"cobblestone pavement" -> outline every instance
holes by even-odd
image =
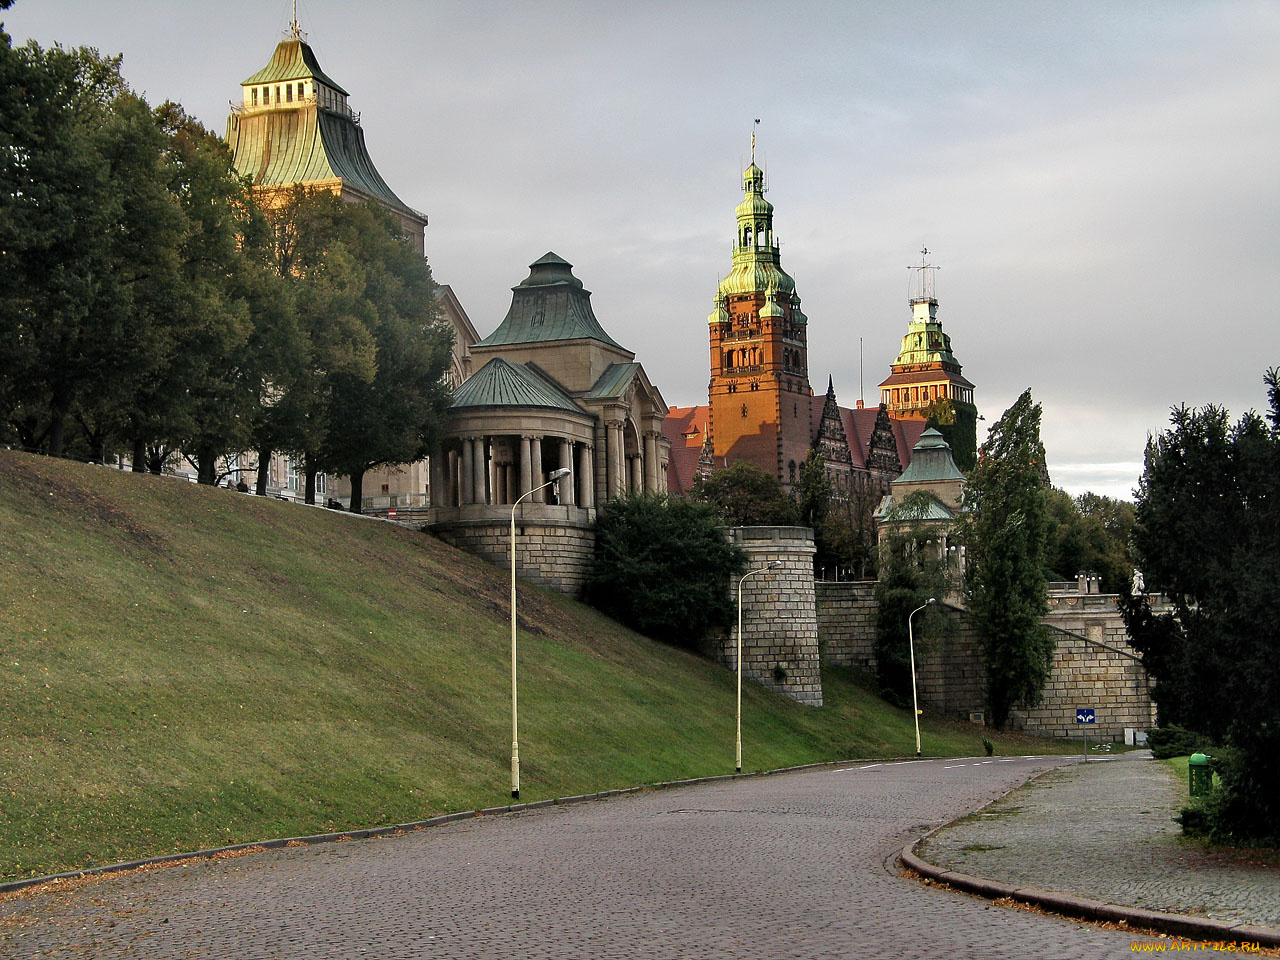
[[[1051,771],[983,811],[939,832],[915,849],[916,854],[933,865],[1014,886],[1027,885],[1128,906],[1280,928],[1280,868],[1250,862],[1248,856],[1226,857],[1210,853],[1201,845],[1180,841],[1174,817],[1187,800],[1187,788],[1165,765],[1152,761],[1148,750]]]
[[[890,762],[685,787],[465,821],[385,839],[301,847],[105,879],[71,892],[20,897],[0,903],[0,957],[286,958],[575,958],[768,958],[944,958],[954,960],[1130,957],[1133,934],[998,906],[898,876],[892,864],[902,845],[932,827],[986,804],[1035,773],[1069,762],[1058,756],[956,766],[952,761]]]

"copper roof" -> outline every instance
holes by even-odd
[[[595,339],[629,353],[607,334],[595,316],[590,303],[590,293],[572,273],[572,265],[550,251],[530,266],[530,275],[513,289],[512,302],[507,314],[497,329],[478,343],[479,347],[577,339]]]
[[[227,140],[233,151],[235,167],[240,174],[251,178],[255,186],[283,186],[340,179],[344,185],[372,200],[424,223],[427,218],[397,197],[378,172],[367,151],[363,129],[349,117],[314,104],[232,116],[228,122]]]
[[[581,414],[585,412],[550,378],[529,364],[514,363],[496,356],[455,390],[452,403],[452,408],[503,407],[548,408]]]
[[[268,65],[241,83],[245,86],[309,78],[318,80],[345,97],[349,93],[323,72],[311,48],[303,40],[291,40],[280,41]]]

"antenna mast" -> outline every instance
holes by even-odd
[[[302,31],[297,16],[297,0],[292,0],[292,17],[290,23],[290,28],[288,34],[288,40],[299,41],[305,40],[305,35]]]

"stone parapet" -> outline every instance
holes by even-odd
[[[585,520],[585,515],[594,511],[551,505],[531,505],[527,511],[522,503],[517,520],[517,576],[527,581],[576,598],[582,593],[593,560],[595,539],[594,524]],[[510,565],[510,513],[501,516],[491,507],[485,515],[439,519],[428,525],[427,530],[452,545],[505,568]],[[480,513],[479,509],[455,508],[454,513]]]
[[[786,526],[731,527],[727,534],[731,542],[748,554],[748,571],[760,569],[777,560],[781,566],[742,580],[742,675],[775,692],[807,705],[819,706],[823,704],[813,570],[814,542],[810,528]],[[733,633],[722,642],[721,657],[732,670],[737,668],[737,646]],[[736,578],[730,586],[732,599],[737,603],[739,582]]]

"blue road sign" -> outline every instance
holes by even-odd
[[[1075,722],[1082,724],[1095,724],[1095,711],[1091,708],[1077,708]]]

